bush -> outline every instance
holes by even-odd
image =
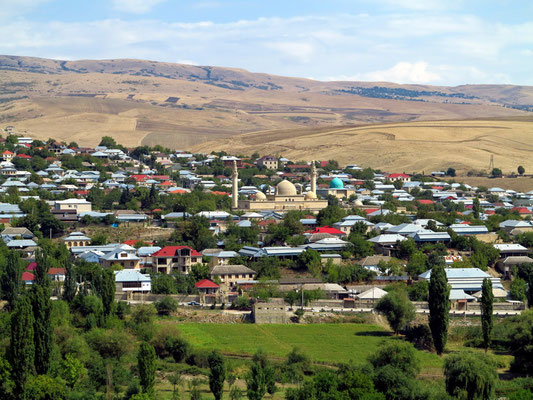
[[[456,398],[472,400],[482,400],[492,398],[496,382],[498,378],[496,370],[496,364],[492,358],[482,353],[460,352],[461,353],[452,354],[445,359],[444,368],[446,387],[448,394]]]
[[[431,351],[433,350],[433,342],[430,327],[426,324],[420,324],[416,325],[412,325],[407,327],[403,332],[407,340],[414,345],[417,349]]]
[[[394,291],[389,293],[379,300],[375,307],[376,311],[385,315],[390,326],[396,334],[410,322],[415,318],[415,310],[413,305],[408,298],[405,292],[399,291]]]
[[[169,345],[173,340],[176,340],[180,337],[180,333],[177,327],[172,325],[162,325],[155,331],[150,343],[154,348],[158,357],[162,359],[171,356]]]
[[[158,302],[155,303],[155,306],[159,315],[167,315],[167,316],[177,311],[178,307],[178,301],[173,298],[169,296],[166,296]]]
[[[199,350],[197,349],[189,354],[186,360],[186,363],[192,366],[196,366],[202,368],[207,368],[209,367],[208,358],[210,351],[204,350]]]

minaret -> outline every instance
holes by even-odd
[[[238,206],[238,173],[237,164],[235,160],[233,161],[232,182],[232,208],[237,210]]]
[[[312,191],[315,195],[316,193],[316,187],[317,173],[314,159],[312,162],[311,171],[311,193]]]

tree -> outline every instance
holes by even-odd
[[[510,289],[510,293],[511,299],[519,301],[525,301],[526,299],[526,293],[528,288],[525,280],[518,277],[511,282]]]
[[[250,400],[261,400],[267,392],[267,389],[275,385],[274,376],[274,370],[270,365],[264,353],[260,350],[254,354],[250,371],[246,378],[247,395]]]
[[[533,309],[522,312],[522,314],[510,320],[510,332],[508,336],[511,352],[514,356],[514,360],[512,364],[512,369],[527,375],[533,375]]]
[[[490,346],[492,336],[493,324],[493,305],[494,297],[492,289],[492,281],[488,278],[484,278],[482,286],[481,309],[481,318],[483,335],[483,339],[485,351],[487,351]]]
[[[3,297],[7,302],[7,310],[14,310],[16,300],[23,288],[22,283],[22,269],[20,263],[20,258],[19,253],[14,250],[8,252],[5,268],[1,276],[1,292]]]
[[[34,322],[33,330],[34,332],[34,343],[35,355],[34,360],[36,373],[43,376],[48,372],[50,365],[50,361],[53,344],[53,329],[51,317],[52,306],[50,298],[50,294],[48,288],[42,286],[37,284],[33,284],[30,295],[33,310]]]
[[[76,272],[70,260],[67,260],[65,267],[66,271],[64,284],[63,285],[63,289],[62,298],[69,303],[70,303],[74,300],[77,290],[76,276]]]
[[[178,307],[178,302],[173,298],[169,296],[165,296],[164,298],[159,301],[155,303],[155,306],[159,315],[167,315],[167,316],[176,311]]]
[[[456,175],[456,170],[454,168],[450,167],[447,170],[446,175],[451,177],[455,177]]]
[[[146,342],[142,342],[140,346],[137,358],[138,363],[139,377],[141,386],[143,393],[152,394],[154,389],[156,366],[155,362],[156,360],[156,356],[155,351],[153,346]]]
[[[410,322],[415,318],[415,310],[405,291],[394,291],[389,293],[379,300],[375,307],[376,311],[385,315],[390,326],[396,335],[397,333]]]
[[[209,354],[208,358],[209,370],[209,387],[215,398],[215,400],[221,400],[223,395],[224,383],[226,377],[226,373],[224,360],[218,351],[215,350]]]
[[[521,165],[519,166],[518,166],[517,170],[518,174],[523,175],[525,172],[525,168]]]
[[[108,269],[101,270],[101,274],[98,278],[96,284],[96,290],[99,296],[102,300],[104,316],[110,316],[113,310],[114,300],[116,287],[115,282],[115,276],[113,271]]]
[[[429,324],[432,334],[433,340],[437,354],[441,355],[446,345],[448,330],[450,303],[449,297],[450,291],[444,267],[439,265],[432,268],[429,286],[429,293],[428,304],[430,313],[429,316]]]
[[[493,398],[494,389],[497,379],[496,366],[494,361],[486,355],[478,353],[468,352],[453,353],[445,359],[444,365],[444,369],[446,389],[449,395],[461,400],[484,400]]]
[[[481,211],[482,211],[480,203],[479,198],[476,196],[473,201],[473,207],[472,212],[473,210],[473,216],[475,219],[479,219]]]
[[[33,325],[34,327],[34,320],[32,308],[30,301],[27,295],[22,295],[17,300],[11,319],[11,338],[9,350],[9,360],[12,368],[11,375],[15,385],[14,390],[15,398],[25,399],[26,383],[29,377],[34,374],[35,368],[34,360],[35,354]]]
[[[320,277],[322,270],[322,260],[320,254],[317,250],[311,249],[307,249],[298,256],[297,261],[298,268],[303,270],[307,270],[313,274],[313,276]]]
[[[399,341],[393,341],[381,346],[378,351],[369,357],[369,361],[375,369],[378,369],[388,365],[401,370],[409,376],[415,378],[420,371],[420,362],[416,355],[416,351],[413,345],[407,342]]]
[[[493,168],[491,172],[491,176],[494,177],[501,177],[503,174],[501,169],[499,168]]]
[[[417,278],[421,274],[427,270],[427,256],[420,251],[415,251],[410,257],[406,267],[406,271],[411,279]]]

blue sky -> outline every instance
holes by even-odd
[[[529,0],[287,0],[89,0],[0,0],[0,54],[21,55],[71,60],[82,59],[134,58],[194,64],[244,68],[251,71],[324,80],[355,80],[446,85],[497,83],[533,85],[533,2]]]

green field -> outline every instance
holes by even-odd
[[[351,361],[358,365],[364,364],[370,354],[374,353],[384,341],[398,340],[387,331],[377,325],[363,324],[333,324],[287,325],[224,324],[214,324],[187,323],[177,325],[183,335],[195,348],[216,349],[227,355],[251,355],[259,349],[263,350],[272,357],[285,357],[295,345],[313,361],[329,363],[345,363]],[[417,353],[420,360],[423,374],[440,374],[442,363],[441,358],[434,354],[421,351]]]

